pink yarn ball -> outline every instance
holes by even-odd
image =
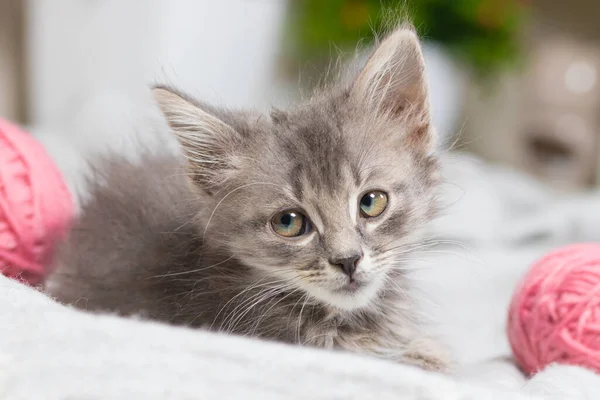
[[[0,119],[0,273],[33,284],[39,283],[44,276],[44,267],[50,263],[57,240],[66,233],[74,214],[74,206],[72,197],[59,171],[41,144],[30,135],[4,120]]]
[[[559,363],[583,366],[600,372],[600,244],[576,244],[555,250],[535,263],[521,283],[514,296],[510,308],[508,322],[508,335],[516,360],[525,372],[531,374],[536,373],[551,363]]]

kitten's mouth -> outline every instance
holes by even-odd
[[[361,279],[350,279],[338,280],[335,284],[332,282],[330,288],[322,288],[316,287],[310,292],[316,297],[324,301],[329,305],[345,310],[350,311],[362,308],[368,306],[376,296],[381,287],[381,282],[377,279],[370,279],[366,276]]]
[[[337,289],[336,290],[337,293],[355,293],[359,291],[364,287],[366,286],[366,283],[362,282],[353,279],[349,279],[344,285]]]

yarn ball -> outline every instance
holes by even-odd
[[[508,322],[508,336],[516,360],[525,373],[534,374],[552,363],[576,365],[589,368],[600,373],[600,244],[577,244],[557,249],[535,263],[520,284],[514,295],[510,306]]]
[[[45,266],[50,264],[56,242],[66,233],[74,214],[75,209],[72,197],[60,172],[41,144],[29,134],[7,121],[0,119],[0,273],[33,285],[37,284],[44,278]]]

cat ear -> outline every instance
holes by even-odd
[[[392,119],[403,117],[407,129],[405,138],[407,145],[416,150],[428,153],[434,149],[435,143],[435,133],[430,121],[430,114],[427,83],[425,71],[425,65],[420,43],[416,33],[412,27],[402,26],[394,31],[379,44],[356,79],[351,89],[351,95],[371,111]]]
[[[236,146],[240,138],[238,134],[232,127],[215,115],[207,107],[203,107],[195,103],[184,96],[168,88],[157,87],[153,89],[153,95],[159,107],[179,142],[184,155],[187,159],[188,171],[191,181],[211,193],[211,188],[224,179],[228,156]]]
[[[377,111],[388,113],[393,117],[398,116],[410,108],[412,112],[421,113],[425,115],[429,113],[427,84],[425,74],[425,65],[419,40],[414,30],[410,27],[400,27],[382,41],[371,56],[355,81],[352,90],[352,94],[362,101],[366,101],[368,107],[373,108]]]

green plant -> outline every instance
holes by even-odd
[[[518,31],[526,10],[525,1],[512,0],[291,0],[288,37],[299,58],[306,60],[324,57],[330,53],[333,45],[342,49],[352,49],[361,41],[368,42],[390,22],[390,15],[406,15],[414,24],[422,38],[441,44],[469,64],[479,73],[483,75],[490,73],[500,66],[514,61],[519,55]]]

